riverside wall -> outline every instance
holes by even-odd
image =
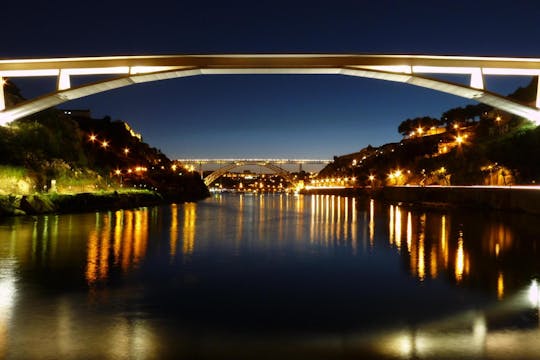
[[[512,211],[540,214],[540,189],[521,187],[431,187],[403,186],[382,187],[374,191],[367,189],[324,189],[306,192],[312,194],[322,194],[348,196],[367,196],[389,202],[399,202],[428,207],[449,207],[493,210]]]

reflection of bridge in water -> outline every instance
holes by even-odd
[[[331,160],[301,159],[177,159],[184,166],[193,166],[192,170],[196,170],[204,177],[204,170],[210,170],[213,165],[212,173],[204,178],[204,181],[207,186],[211,185],[213,182],[223,175],[234,169],[247,166],[263,167],[282,177],[294,186],[297,182],[291,174],[293,172],[284,168],[287,165],[296,165],[298,172],[302,172],[305,165],[325,165],[331,162]]]

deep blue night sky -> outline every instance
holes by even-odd
[[[145,1],[83,1],[10,2],[3,5],[0,58],[165,54],[230,53],[378,53],[540,57],[539,38],[540,5],[535,1],[344,1],[305,2],[291,1],[211,2]],[[448,108],[468,104],[464,99],[402,84],[340,76],[251,75],[247,76],[218,75],[171,80],[137,85],[100,94],[64,104],[61,108],[90,108],[94,116],[126,120],[153,146],[160,148],[170,157],[214,157],[326,158],[356,151],[369,144],[376,145],[400,140],[397,127],[405,118],[428,115],[437,117]],[[56,80],[12,79],[27,97],[53,90]],[[487,88],[505,94],[529,82],[531,78],[498,78],[486,77]],[[467,77],[453,79],[466,82]]]

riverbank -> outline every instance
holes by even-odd
[[[515,211],[536,214],[540,214],[540,188],[523,186],[494,187],[484,186],[428,186],[424,187],[414,186],[391,186],[379,188],[374,191],[368,188],[340,189],[315,189],[304,192],[308,194],[372,197],[379,200],[390,202],[400,202],[430,208],[441,208],[448,207],[510,211]]]
[[[120,192],[116,191],[89,193],[66,194],[48,193],[28,195],[0,195],[0,217],[22,215],[34,215],[52,213],[71,213],[86,212],[104,210],[113,210],[157,205],[167,203],[178,202],[195,201],[200,199],[165,197],[158,193],[153,191],[143,190],[130,190]]]

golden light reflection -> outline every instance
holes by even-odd
[[[410,211],[409,210],[407,217],[407,227],[406,231],[407,233],[406,237],[407,246],[407,250],[410,254],[411,250],[412,240],[412,215]]]
[[[305,199],[303,195],[298,195],[294,197],[295,201],[295,209],[297,214],[299,214],[298,219],[298,223],[296,227],[296,237],[300,239],[304,230],[304,215],[303,217],[304,209],[304,203]],[[278,227],[279,233],[279,239],[283,239],[285,230],[282,216],[280,217],[279,228]],[[283,199],[284,195],[280,193],[280,204],[282,204]],[[280,213],[285,210],[280,208]]]
[[[329,195],[324,195],[325,200],[324,204],[322,204],[325,211],[324,212],[324,219],[322,229],[323,236],[325,244],[328,245],[328,244],[330,240],[331,228],[329,224],[330,224],[330,208],[329,199],[330,199]]]
[[[13,268],[14,262],[8,260],[6,261],[0,261],[0,358],[4,358],[7,356],[9,336],[9,327],[11,319],[13,315],[13,309],[15,304],[16,294],[16,286],[14,270]]]
[[[101,215],[96,213],[95,227],[89,234],[87,245],[86,279],[88,284],[92,284],[97,281],[106,279],[108,277],[109,267],[111,222],[110,215]]]
[[[195,240],[196,220],[196,213],[197,203],[185,203],[184,206],[184,213],[183,236],[183,240],[182,253],[185,255],[189,255],[193,253],[194,249]]]
[[[370,246],[373,247],[374,243],[375,222],[374,215],[374,200],[372,199],[371,198],[369,207],[370,205],[369,211],[370,215],[369,220],[369,236]]]
[[[137,266],[144,257],[146,253],[147,244],[148,238],[148,209],[143,209],[135,212],[134,235],[133,241],[134,245],[133,250],[133,264]]]
[[[463,275],[465,266],[464,252],[463,247],[463,239],[461,231],[458,240],[458,247],[456,252],[455,267],[455,277],[458,282],[459,282],[463,279]]]
[[[316,216],[318,212],[318,207],[319,195],[313,195],[311,198],[311,202],[310,233],[310,242],[313,242],[315,238],[316,234],[316,230],[317,228],[316,223],[317,219]]]
[[[491,254],[494,254],[496,258],[502,253],[503,253],[513,246],[514,242],[514,238],[512,230],[506,225],[502,223],[497,223],[495,224],[490,224],[486,231],[483,235],[483,244],[487,244],[487,248],[483,247]]]
[[[171,204],[171,216],[170,239],[170,254],[171,260],[175,258],[177,249],[178,235],[178,205],[176,204]]]
[[[310,243],[319,243],[325,246],[329,246],[338,242],[345,244],[350,244],[352,253],[356,254],[358,248],[358,244],[356,204],[355,199],[340,196],[320,195],[314,195],[309,198],[311,202],[310,207],[309,221]],[[299,219],[300,229],[297,226],[297,234],[299,238],[302,234],[298,230],[304,229],[303,223],[303,219]],[[360,236],[365,238],[364,247],[367,247],[367,231],[366,234]],[[364,213],[364,222],[367,230],[367,213]],[[299,201],[306,201],[305,196],[303,200],[300,197]],[[303,212],[307,210],[302,205]]]
[[[395,240],[396,246],[399,252],[401,245],[402,226],[401,219],[401,211],[399,206],[395,206]]]
[[[432,279],[433,279],[437,278],[438,274],[437,254],[437,250],[435,245],[434,245],[431,250],[430,258],[431,264],[430,263],[431,272],[430,274]]]
[[[109,259],[110,251],[109,247],[110,241],[110,219],[108,216],[105,220],[105,226],[103,227],[103,231],[101,235],[100,247],[99,270],[99,278],[106,279],[108,275],[109,269]]]
[[[421,281],[423,281],[425,277],[425,260],[424,247],[424,243],[423,239],[419,239],[418,252],[418,276]]]
[[[441,251],[443,256],[444,266],[446,268],[448,267],[449,259],[448,237],[448,233],[446,228],[447,226],[446,216],[442,214],[441,219],[441,233],[440,237]]]
[[[148,213],[147,209],[142,209],[138,210],[122,210],[105,214],[101,213],[96,213],[95,226],[88,231],[87,245],[85,277],[89,285],[99,281],[107,279],[110,271],[109,266],[110,262],[121,266],[123,272],[128,272],[131,268],[139,265],[146,255],[146,251],[148,239]]]
[[[348,225],[349,221],[349,200],[350,199],[346,198],[344,204],[344,211],[343,230],[344,236],[346,239],[349,235],[348,231],[349,229]]]
[[[498,273],[497,284],[497,295],[498,299],[502,299],[504,296],[504,277],[502,272],[500,272]]]
[[[120,256],[121,260],[122,268],[123,272],[127,272],[130,268],[131,258],[133,239],[133,226],[134,212],[130,210],[124,212],[124,216],[125,220],[124,225],[123,246],[122,251]]]
[[[394,229],[395,225],[394,214],[394,206],[392,205],[390,205],[389,210],[389,242],[391,246],[394,242]]]
[[[120,211],[116,211],[115,216],[114,239],[113,247],[114,251],[115,266],[116,264],[117,266],[120,260],[121,248],[122,239],[123,219],[123,211],[118,210]]]
[[[242,193],[239,196],[238,209],[237,222],[238,232],[237,230],[236,244],[237,250],[240,245],[243,236],[244,230],[244,215],[245,201],[245,197]]]
[[[358,224],[357,219],[357,213],[356,198],[352,198],[350,210],[352,214],[351,215],[351,239],[355,244],[357,241],[357,228]]]
[[[93,231],[89,235],[87,246],[87,259],[86,274],[86,278],[88,283],[94,283],[97,279],[98,257],[98,237],[97,232]]]
[[[426,226],[426,215],[424,212],[420,217],[420,224],[418,238],[418,276],[421,281],[423,281],[425,277],[425,251],[424,246]]]

